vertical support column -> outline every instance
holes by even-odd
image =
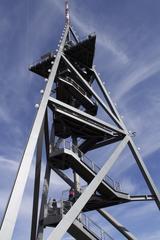
[[[41,204],[39,219],[38,229],[37,234],[37,240],[41,240],[43,239],[43,235],[44,227],[43,221],[46,214],[47,208],[47,200],[49,187],[50,177],[51,170],[47,161],[46,167],[44,180],[43,189]]]
[[[74,179],[75,191],[78,192],[80,191],[80,178],[78,174],[73,170]],[[75,152],[78,154],[78,148],[77,137],[76,136],[72,136],[73,150]]]
[[[53,150],[55,142],[55,135],[54,122],[54,112],[53,114],[53,122],[51,128],[50,140],[49,149],[49,153],[51,154]]]
[[[45,215],[46,217],[47,211],[47,200],[49,188],[49,184],[50,180],[51,169],[49,165],[49,137],[48,120],[48,115],[46,110],[45,121],[45,136],[46,154],[46,158],[47,160],[45,174],[43,186],[43,190],[41,202],[41,206],[40,210],[39,221],[37,235],[37,240],[42,240],[43,238],[44,225],[43,222]]]
[[[74,182],[74,186],[75,198],[76,196],[80,191],[80,177],[73,169]],[[72,136],[72,140],[73,146],[74,151],[78,154],[78,146],[77,137],[76,136]],[[77,217],[80,219],[81,219],[81,214]]]
[[[40,182],[41,170],[42,151],[43,142],[44,124],[43,122],[42,126],[38,140],[37,147],[36,161],[35,172],[34,190],[33,203],[32,217],[31,230],[31,240],[35,240],[36,239],[37,221],[38,213],[39,195]]]

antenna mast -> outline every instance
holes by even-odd
[[[69,7],[68,0],[65,0],[65,22],[66,24],[70,24],[70,20]]]

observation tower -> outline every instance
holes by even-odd
[[[47,227],[53,228],[53,231],[47,240],[61,240],[67,231],[72,236],[78,240],[99,240],[114,239],[109,234],[84,214],[89,211],[95,211],[95,214],[101,214],[104,219],[109,222],[127,239],[137,239],[134,235],[105,210],[101,209],[120,204],[137,201],[154,201],[160,210],[160,195],[138,151],[132,138],[132,134],[128,131],[113,102],[106,87],[103,83],[93,64],[95,52],[96,38],[96,33],[89,34],[86,38],[82,40],[78,38],[71,24],[68,4],[65,0],[65,26],[59,41],[58,48],[56,51],[52,51],[42,56],[37,62],[30,66],[30,71],[41,76],[46,81],[46,86],[42,94],[42,99],[38,107],[37,114],[28,141],[6,209],[0,231],[0,239],[11,240],[23,195],[34,153],[36,152],[36,158],[34,188],[32,220],[31,235],[31,240],[40,240],[44,239],[44,232]],[[108,176],[109,171],[127,146],[128,146],[138,166],[151,193],[150,195],[142,195],[134,196],[122,191],[120,184]],[[59,175],[69,186],[61,201],[54,199],[49,200],[48,195],[50,187],[50,177],[52,171]],[[87,157],[87,153],[111,145],[115,146],[112,153],[106,156],[106,161],[102,167],[99,166],[99,158],[96,163]],[[44,178],[42,197],[40,195],[40,182],[43,144],[45,146],[46,152],[46,166]],[[98,113],[100,107],[106,113],[106,121],[99,118]],[[80,179],[83,179],[86,184],[85,186],[81,186]],[[99,90],[93,87],[96,82]],[[100,91],[103,98],[99,96]]]

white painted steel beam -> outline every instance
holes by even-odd
[[[31,232],[31,240],[35,240],[36,239],[37,221],[38,214],[39,196],[40,183],[41,171],[42,154],[43,142],[44,128],[44,124],[43,122],[39,137],[38,138],[37,147],[36,160],[35,169],[34,186],[33,204],[32,215]]]
[[[49,188],[50,178],[51,173],[51,169],[48,163],[49,159],[49,134],[48,117],[48,112],[46,111],[44,126],[45,139],[46,157],[47,160],[45,174],[44,178],[43,189],[41,201],[41,205],[39,213],[39,218],[37,232],[37,238],[33,239],[36,240],[42,240],[43,238],[44,226],[43,221],[45,213],[47,206],[47,200]]]
[[[88,122],[92,122],[95,127],[97,127],[99,123],[100,124],[105,128],[105,127],[109,129],[125,135],[124,131],[121,129],[102,120],[96,117],[92,116],[87,113],[86,113],[67,104],[56,99],[52,97],[49,97],[49,102],[50,100],[53,104],[54,105],[58,107],[59,106],[71,112],[76,113],[82,116],[82,119],[85,118],[85,121]]]
[[[47,85],[45,90],[34,122],[26,148],[24,152],[18,172],[14,186],[7,206],[3,221],[1,226],[0,235],[0,239],[11,240],[16,221],[21,203],[27,180],[29,173],[30,168],[34,154],[38,138],[44,117],[50,94],[52,87],[56,74],[62,54],[63,49],[69,29],[69,24],[66,28],[65,33],[54,63],[52,67],[51,72],[49,76]]]
[[[133,201],[155,201],[155,196],[151,195],[136,195],[138,196],[134,195],[136,196],[130,196],[130,200]]]
[[[104,97],[110,108],[113,113],[121,123],[123,127],[123,122],[117,110],[110,97],[106,88],[103,83],[101,79],[95,70],[96,69],[92,69],[93,73],[94,72],[96,79],[97,82],[102,92]]]

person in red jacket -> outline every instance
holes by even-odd
[[[70,201],[74,202],[75,200],[75,189],[73,188],[71,188],[69,192],[69,201]]]

